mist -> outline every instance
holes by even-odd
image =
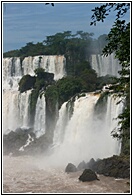
[[[49,146],[47,151],[40,155],[36,155],[37,159],[36,160],[36,164],[40,167],[62,168],[65,168],[68,163],[72,163],[77,166],[81,161],[89,162],[92,157],[96,160],[100,158],[101,159],[105,157],[109,157],[115,154],[118,155],[120,154],[121,146],[120,142],[115,139],[111,136],[111,132],[117,125],[118,121],[115,119],[122,110],[123,106],[122,104],[116,105],[118,98],[116,100],[113,96],[109,96],[107,100],[103,102],[103,106],[100,106],[97,110],[96,105],[98,100],[101,94],[87,93],[86,96],[75,99],[73,113],[70,119],[69,117],[70,113],[69,109],[71,105],[67,105],[67,102],[63,104],[59,112],[59,117],[55,127],[53,139],[53,144]]]

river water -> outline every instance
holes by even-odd
[[[25,194],[48,193],[62,194],[65,193],[71,194],[78,193],[123,193],[129,189],[129,179],[116,179],[112,177],[106,177],[102,175],[98,175],[99,180],[101,181],[82,182],[77,179],[81,175],[82,171],[67,174],[65,172],[65,168],[50,166],[44,162],[46,158],[37,157],[25,156],[12,157],[14,156],[4,156],[3,159],[3,193],[16,193],[14,194],[21,193]]]

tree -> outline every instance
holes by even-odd
[[[117,97],[118,95],[124,103],[124,108],[122,113],[118,116],[120,127],[119,129],[112,132],[114,137],[121,139],[122,139],[123,144],[122,142],[123,147],[122,150],[124,153],[129,153],[130,127],[130,22],[126,23],[126,21],[122,18],[127,12],[130,8],[130,3],[107,3],[103,5],[92,10],[94,13],[92,16],[92,21],[89,25],[96,25],[96,21],[100,21],[104,22],[105,18],[108,16],[112,9],[116,11],[116,15],[115,20],[113,26],[110,31],[107,38],[108,39],[108,43],[103,50],[103,56],[107,56],[112,53],[115,53],[116,58],[118,59],[120,63],[122,68],[119,72],[120,76],[120,78],[116,79],[116,84],[118,85],[114,85],[113,90],[114,88],[117,93]],[[129,149],[125,151],[125,147]]]
[[[112,8],[115,12],[116,10],[116,17],[115,19],[116,21],[124,16],[130,8],[130,3],[106,3],[99,7],[94,7],[96,8],[92,10],[94,13],[91,18],[92,19],[92,23],[91,21],[90,25],[96,25],[97,20],[98,21],[102,21],[103,23],[105,19],[109,14],[112,10]]]

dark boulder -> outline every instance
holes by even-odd
[[[69,173],[70,172],[76,172],[77,170],[76,166],[74,164],[70,163],[68,163],[68,165],[66,167],[65,172]]]
[[[92,169],[94,164],[95,164],[95,161],[92,157],[88,163],[87,162],[87,167],[88,169]]]
[[[80,162],[77,168],[78,170],[87,169],[87,165],[86,165],[85,161],[81,161],[83,162]]]
[[[85,169],[79,178],[79,180],[83,182],[88,181],[99,180],[97,177],[96,173],[90,169]]]

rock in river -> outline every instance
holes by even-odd
[[[79,178],[79,180],[83,182],[88,181],[99,180],[97,177],[96,173],[90,169],[85,169]]]

